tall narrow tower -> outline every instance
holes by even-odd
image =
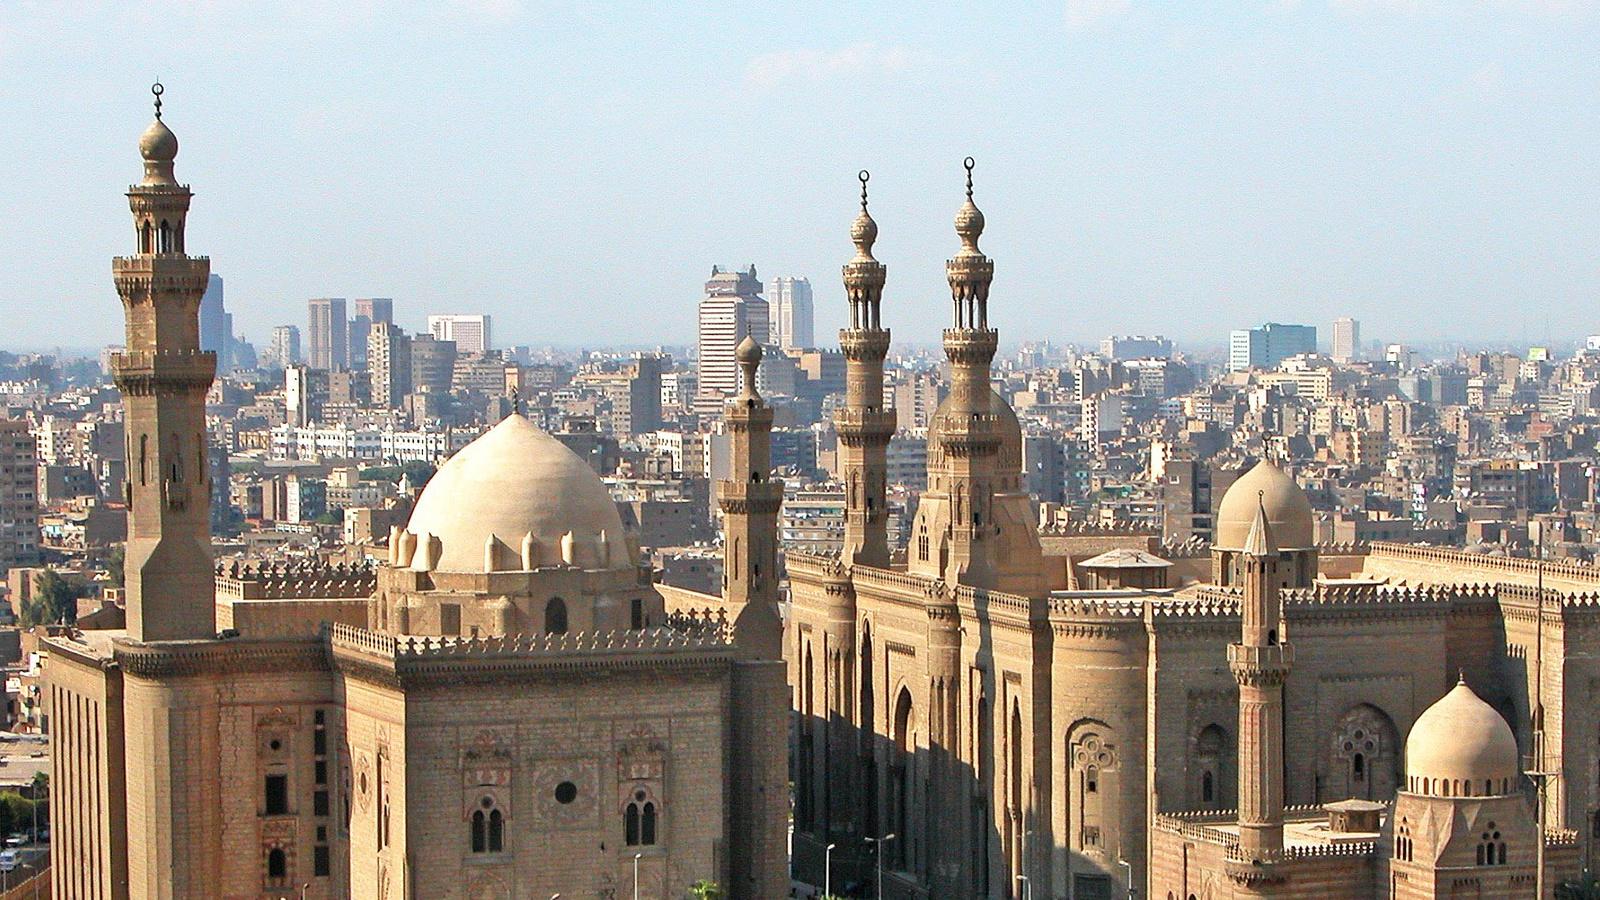
[[[843,278],[850,309],[850,327],[840,330],[840,345],[847,362],[846,404],[835,412],[835,426],[839,438],[846,495],[844,553],[847,562],[879,567],[888,566],[886,482],[887,478],[886,450],[897,420],[892,409],[884,408],[884,362],[890,343],[890,331],[881,326],[880,306],[887,268],[871,256],[878,229],[868,212],[867,187],[869,173],[863,169],[858,175],[861,182],[861,211],[852,225],[851,236],[857,254],[843,268]]]
[[[1283,690],[1293,661],[1292,647],[1283,639],[1279,593],[1278,552],[1262,498],[1258,496],[1257,512],[1244,545],[1242,559],[1245,572],[1241,640],[1228,646],[1228,662],[1239,688],[1238,786],[1240,849],[1251,865],[1242,870],[1246,883],[1260,883],[1259,869],[1276,861],[1283,848],[1284,820]]]
[[[730,793],[732,833],[738,837],[730,859],[732,899],[759,900],[786,895],[789,889],[786,832],[788,813],[786,725],[789,705],[782,654],[782,624],[778,609],[777,519],[783,496],[782,480],[771,479],[770,434],[774,415],[756,390],[756,374],[763,352],[755,339],[747,335],[736,348],[735,358],[743,373],[742,390],[726,404],[724,414],[731,441],[731,477],[719,482],[719,503],[724,516],[724,599],[734,620],[734,640],[739,651],[730,703],[732,717],[733,775]]]
[[[973,201],[973,158],[966,157],[966,200],[955,217],[955,229],[963,245],[946,266],[953,304],[952,326],[943,331],[943,348],[951,367],[950,414],[941,425],[938,451],[944,472],[940,488],[949,495],[951,506],[949,558],[944,577],[947,582],[994,587],[997,543],[993,507],[1002,426],[993,408],[990,368],[997,349],[998,333],[988,325],[987,305],[994,264],[977,246],[986,221]]]
[[[126,350],[112,358],[115,381],[124,398],[128,469],[125,493],[130,510],[126,558],[128,636],[141,641],[213,638],[215,634],[214,585],[208,520],[210,486],[204,401],[215,375],[216,353],[201,350],[198,311],[208,281],[209,260],[185,254],[185,226],[192,193],[173,176],[178,140],[161,119],[161,84],[154,85],[155,119],[139,140],[146,175],[127,191],[136,231],[136,255],[113,258],[114,279],[125,310]]]

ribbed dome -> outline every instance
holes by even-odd
[[[148,162],[172,162],[178,153],[179,145],[176,136],[160,119],[155,119],[142,135],[139,143],[141,156]]]
[[[1218,508],[1213,545],[1216,549],[1238,551],[1243,549],[1260,504],[1265,509],[1275,543],[1280,550],[1304,550],[1314,546],[1314,518],[1310,503],[1305,493],[1288,475],[1271,463],[1263,460],[1232,484]]]
[[[449,572],[483,572],[486,568],[486,546],[493,535],[508,556],[519,554],[525,536],[531,534],[545,559],[558,553],[564,537],[570,533],[574,541],[593,547],[603,532],[610,551],[603,556],[604,568],[627,569],[634,564],[625,548],[622,521],[606,486],[582,458],[519,414],[510,415],[448,460],[425,486],[406,529],[416,536],[430,535],[440,541],[432,569]]]
[[[1504,718],[1462,681],[1419,717],[1406,740],[1406,774],[1413,792],[1441,796],[1481,796],[1511,793],[1520,776],[1519,753],[1513,732]]]

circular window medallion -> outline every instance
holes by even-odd
[[[576,785],[572,782],[568,781],[564,781],[557,785],[554,791],[554,796],[558,803],[564,804],[570,804],[576,799],[577,793]]]

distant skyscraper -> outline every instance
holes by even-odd
[[[1128,336],[1112,336],[1102,339],[1100,353],[1104,356],[1114,360],[1128,360],[1146,358],[1166,359],[1172,356],[1174,348],[1173,342],[1161,336],[1130,335]]]
[[[401,405],[406,395],[412,393],[412,341],[403,329],[389,322],[376,322],[371,325],[368,346],[369,369],[373,406],[395,409]]]
[[[1347,317],[1334,319],[1332,342],[1332,358],[1339,363],[1349,363],[1360,359],[1360,326],[1357,320]]]
[[[450,390],[458,348],[455,342],[437,339],[433,334],[419,334],[411,340],[412,391],[421,392],[446,393]]]
[[[393,323],[393,300],[386,298],[359,298],[352,301],[352,316],[349,333],[349,361],[351,369],[364,370],[369,367],[368,354],[368,345],[373,325],[379,323]]]
[[[1230,338],[1229,371],[1240,371],[1256,368],[1270,368],[1293,356],[1316,352],[1316,330],[1314,326],[1294,325],[1269,322],[1258,328],[1232,331]]]
[[[308,301],[308,363],[312,368],[324,370],[349,367],[348,353],[349,349],[345,300],[341,298],[316,298]]]
[[[228,317],[225,310],[223,280],[219,275],[210,274],[201,302],[199,312],[200,344],[202,350],[218,354],[219,370],[225,368],[225,356],[230,335]]]
[[[776,277],[769,285],[766,294],[770,312],[772,333],[769,340],[784,350],[811,348],[815,346],[813,327],[813,293],[808,278]]]
[[[721,398],[739,390],[739,370],[734,350],[746,336],[752,336],[758,341],[770,340],[770,306],[761,295],[763,287],[752,264],[747,271],[730,272],[713,266],[712,274],[705,285],[705,297],[700,301],[698,315],[699,353],[699,393],[704,396]]]
[[[429,333],[437,340],[455,342],[457,353],[484,353],[492,348],[491,335],[491,316],[479,314],[474,315],[448,314],[444,315],[429,315],[427,321]]]
[[[301,342],[299,329],[292,325],[282,325],[273,327],[271,341],[268,353],[274,364],[283,367],[300,364],[301,358]]]

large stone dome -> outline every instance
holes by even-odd
[[[1314,516],[1307,495],[1290,477],[1275,465],[1263,460],[1234,482],[1223,498],[1218,508],[1213,545],[1218,550],[1243,551],[1259,505],[1265,509],[1275,545],[1281,550],[1304,550],[1314,547]]]
[[[1480,796],[1512,793],[1520,777],[1519,752],[1512,730],[1501,714],[1484,701],[1463,681],[1423,713],[1412,728],[1406,742],[1406,770],[1408,784],[1412,792],[1440,796]]]
[[[604,483],[582,458],[519,414],[512,414],[446,461],[425,487],[413,511],[406,530],[422,541],[436,539],[429,568],[446,572],[483,572],[489,569],[490,547],[497,558],[519,560],[526,537],[532,535],[537,560],[552,561],[574,555],[563,543],[580,546],[585,568],[631,569],[620,515]],[[519,570],[520,563],[494,567]]]

